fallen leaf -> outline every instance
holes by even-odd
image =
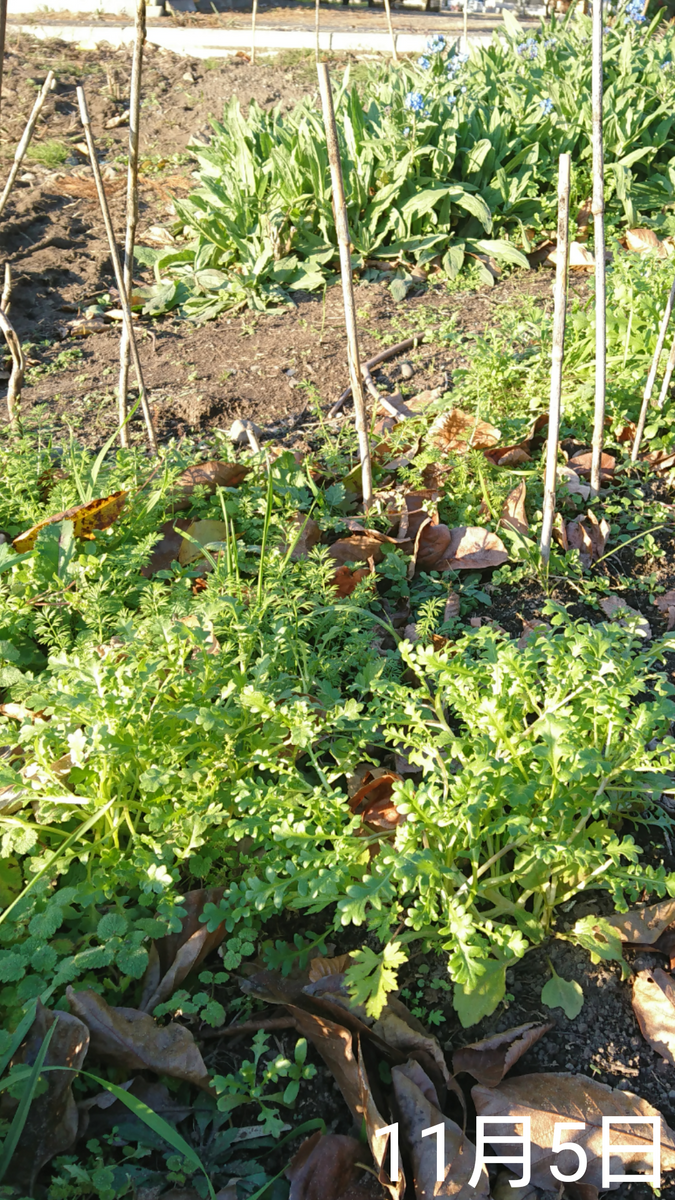
[[[589,479],[591,474],[592,453],[590,450],[577,453],[569,459],[567,465],[575,471],[578,476]],[[607,481],[613,476],[616,464],[616,459],[611,455],[602,451],[600,462],[600,481]]]
[[[295,561],[306,558],[312,548],[318,544],[321,538],[321,529],[317,522],[311,518],[307,518],[305,514],[298,513],[293,516],[288,536],[289,541],[280,546],[281,553],[286,554],[290,545],[295,541],[296,536],[300,531],[300,536],[291,554],[291,559]]]
[[[373,534],[357,534],[347,538],[338,540],[329,548],[328,553],[338,566],[344,566],[348,563],[367,562],[371,557],[376,564],[384,558],[381,546],[381,540]]]
[[[445,606],[443,618],[444,622],[459,617],[460,613],[460,596],[455,592],[450,590]]]
[[[497,444],[501,435],[499,429],[457,408],[453,408],[447,412],[440,415],[429,429],[428,435],[433,444],[446,452],[466,452],[469,448],[484,450]]]
[[[289,1013],[295,1019],[299,1032],[311,1042],[330,1071],[347,1105],[356,1121],[360,1123],[361,1117],[361,1086],[357,1061],[354,1055],[352,1033],[345,1027],[324,1017],[310,1013],[290,1003],[286,1003]]]
[[[637,426],[632,422],[626,422],[625,424],[617,428],[614,435],[617,442],[621,444],[629,442],[633,443],[637,430]]]
[[[154,546],[148,564],[141,569],[140,574],[148,579],[160,571],[169,570],[173,562],[178,562],[180,549],[185,541],[175,529],[187,531],[192,523],[186,518],[176,518],[167,520],[157,532],[163,536]]]
[[[642,454],[641,459],[653,467],[658,474],[664,474],[675,466],[675,453],[664,450],[657,450],[643,455]]]
[[[666,251],[654,230],[644,227],[638,227],[626,231],[625,236],[625,241],[627,249],[634,252],[642,254],[656,250],[659,251],[659,257],[666,257]]]
[[[219,549],[226,543],[228,536],[228,526],[225,522],[211,519],[204,519],[191,523],[186,532],[194,541],[183,538],[179,551],[178,560],[181,566],[186,566],[202,557],[202,548],[208,546],[211,557],[216,557]],[[211,566],[207,559],[207,569]]]
[[[209,1090],[209,1075],[199,1050],[190,1031],[174,1021],[161,1027],[146,1013],[136,1009],[110,1007],[99,994],[91,990],[75,991],[69,985],[67,993],[70,1008],[90,1029],[92,1054],[117,1066],[131,1070],[150,1070],[158,1074],[184,1080],[206,1090]]]
[[[531,1184],[549,1190],[553,1181],[549,1168],[555,1164],[563,1174],[571,1175],[580,1165],[574,1152],[553,1152],[555,1122],[584,1122],[585,1129],[575,1130],[568,1137],[586,1151],[588,1165],[583,1177],[584,1186],[602,1188],[602,1117],[661,1117],[660,1129],[662,1170],[668,1170],[675,1165],[675,1137],[658,1110],[633,1094],[612,1088],[581,1075],[557,1073],[543,1073],[522,1076],[504,1081],[497,1089],[492,1090],[479,1086],[471,1090],[478,1115],[505,1118],[505,1123],[489,1127],[497,1154],[503,1153],[502,1145],[497,1139],[501,1136],[514,1136],[514,1120],[527,1115],[531,1120]],[[625,1173],[652,1172],[652,1126],[630,1125],[614,1126],[612,1141],[619,1144],[635,1143],[635,1150],[612,1155],[614,1175],[618,1173],[616,1159],[620,1158]]]
[[[435,462],[429,464],[422,469],[422,478],[426,489],[432,489],[440,492],[443,488],[451,472],[455,469],[455,465],[451,463],[443,463]]]
[[[105,122],[105,129],[113,129],[125,124],[129,123],[129,111],[124,111],[112,117]]]
[[[315,982],[319,979],[333,975],[343,974],[351,962],[351,955],[347,953],[330,958],[322,956],[317,956],[310,960],[309,978],[310,982]]]
[[[228,463],[217,460],[210,460],[190,466],[177,478],[170,492],[170,497],[174,511],[189,507],[196,487],[205,488],[208,494],[213,494],[217,487],[230,488],[237,488],[252,469],[240,463]]]
[[[363,568],[351,570],[347,565],[338,568],[334,573],[331,580],[331,584],[336,588],[337,596],[341,598],[345,598],[354,592],[359,582],[367,578],[371,573],[368,568]]]
[[[524,536],[529,533],[529,523],[527,518],[525,506],[526,492],[526,485],[525,480],[521,480],[507,497],[501,511],[501,523],[505,526]]]
[[[150,963],[144,979],[144,994],[140,1006],[144,1012],[151,1012],[157,1005],[166,1001],[194,969],[198,967],[208,955],[220,945],[225,935],[226,927],[224,920],[212,932],[208,931],[207,924],[199,919],[207,904],[218,904],[224,893],[224,887],[188,891],[183,897],[180,905],[188,911],[182,921],[180,932],[170,934],[154,943],[157,956],[157,981],[151,991],[148,984],[153,972],[154,963]]]
[[[515,467],[531,460],[531,456],[522,444],[504,447],[496,447],[485,452],[485,457],[489,459],[494,465],[504,467]]]
[[[407,407],[414,413],[419,413],[423,412],[443,395],[444,387],[437,387],[433,389],[427,389],[420,392],[413,397],[406,400]]]
[[[453,1070],[455,1074],[466,1072],[472,1075],[478,1082],[486,1087],[494,1087],[498,1085],[510,1069],[527,1050],[554,1027],[554,1023],[540,1025],[530,1022],[491,1036],[461,1048],[453,1054]]]
[[[284,1173],[291,1183],[289,1200],[374,1200],[373,1191],[358,1181],[364,1174],[362,1166],[357,1165],[367,1156],[361,1142],[350,1136],[322,1133],[318,1131],[302,1143],[299,1149],[286,1168]]]
[[[373,1032],[379,1035],[383,1040],[409,1058],[416,1060],[433,1083],[440,1105],[444,1104],[447,1090],[452,1083],[443,1052],[437,1038],[427,1032],[424,1027],[397,997],[390,996],[379,1018],[373,1026]]]
[[[675,899],[668,898],[655,904],[635,909],[623,914],[615,913],[607,922],[616,929],[622,941],[635,945],[654,945],[675,919]]]
[[[393,1200],[402,1200],[406,1189],[406,1182],[404,1174],[399,1163],[398,1178],[394,1180],[390,1179],[387,1168],[390,1158],[390,1136],[380,1136],[378,1131],[387,1127],[389,1123],[382,1118],[374,1098],[366,1070],[361,1045],[359,1041],[358,1056],[358,1075],[360,1088],[359,1097],[359,1112],[363,1119],[371,1153],[378,1170],[378,1179],[381,1185],[386,1188]]]
[[[85,1137],[98,1138],[112,1132],[113,1128],[124,1123],[126,1131],[131,1127],[138,1130],[139,1140],[142,1136],[143,1124],[117,1097],[107,1091],[103,1091],[78,1103],[79,1116],[78,1139]],[[193,1112],[192,1104],[182,1102],[170,1093],[166,1086],[158,1080],[149,1080],[136,1075],[124,1087],[128,1095],[135,1097],[175,1127],[180,1122],[188,1118]]]
[[[21,1050],[12,1062],[31,1065],[35,1062],[45,1036],[56,1020],[57,1025],[48,1048],[44,1066],[72,1067],[74,1071],[52,1071],[45,1074],[46,1089],[34,1097],[22,1132],[5,1179],[6,1183],[14,1185],[24,1194],[33,1194],[35,1181],[42,1167],[54,1157],[67,1151],[75,1144],[78,1131],[78,1109],[72,1091],[74,1072],[82,1067],[89,1045],[89,1031],[86,1024],[71,1014],[47,1010],[38,999],[35,1019]],[[6,1115],[13,1115],[19,1101],[8,1102]]]
[[[175,239],[168,229],[154,224],[142,233],[138,235],[138,241],[143,244],[155,247],[173,246],[175,243]]]
[[[392,798],[395,783],[400,781],[401,777],[395,773],[377,769],[367,773],[359,790],[350,798],[349,805],[353,814],[361,814],[363,824],[377,830],[390,831],[407,819],[396,808]]]
[[[648,621],[638,611],[631,607],[619,597],[614,595],[610,595],[605,598],[601,599],[599,603],[602,610],[609,619],[615,621],[624,627],[632,626],[637,617],[637,624],[634,629],[637,635],[646,640],[650,640],[653,635]]]
[[[573,240],[569,246],[569,258],[568,260],[570,269],[586,269],[593,268],[595,264],[595,260],[593,254],[580,242]],[[548,253],[546,261],[552,265],[557,266],[558,260],[558,253],[557,248]]]
[[[529,642],[536,638],[537,634],[547,632],[551,629],[550,623],[536,618],[532,620],[527,620],[523,619],[523,632],[518,640],[517,645],[518,649],[523,649]]]
[[[667,619],[666,632],[672,631],[675,627],[675,590],[670,590],[662,596],[657,597],[653,603]]]
[[[437,565],[442,562],[446,556],[452,541],[452,534],[449,528],[444,524],[432,525],[431,523],[422,530],[416,554],[416,570],[421,571],[427,571],[441,568]]]
[[[497,535],[482,527],[459,527],[449,531],[451,536],[443,560],[438,566],[437,570],[479,570],[501,565],[508,560],[508,554],[501,540]]]
[[[580,495],[585,502],[590,498],[590,485],[582,483],[580,477],[576,471],[569,466],[558,466],[556,474],[558,485],[559,483],[561,495]]]
[[[102,530],[109,527],[118,517],[125,503],[128,492],[123,490],[104,498],[100,498],[47,517],[13,540],[13,547],[20,553],[33,550],[39,533],[46,526],[66,520],[72,520],[74,535],[79,538],[92,539],[95,530]]]
[[[414,1193],[416,1200],[432,1200],[436,1197],[451,1197],[455,1200],[470,1200],[489,1197],[490,1189],[487,1168],[483,1165],[477,1185],[470,1187],[469,1181],[473,1173],[476,1151],[473,1145],[455,1122],[444,1116],[440,1109],[419,1086],[415,1074],[406,1065],[392,1068],[392,1082],[405,1141],[409,1145],[412,1162]],[[444,1131],[444,1145],[445,1175],[443,1181],[437,1181],[435,1138],[423,1138],[423,1132],[440,1124]]]
[[[675,1066],[675,979],[660,968],[646,970],[637,973],[633,982],[632,1005],[643,1036],[657,1053],[672,1066]]]
[[[610,531],[610,526],[604,517],[599,523],[593,511],[589,510],[586,516],[578,517],[566,525],[566,538],[569,548],[578,550],[580,560],[584,566],[589,567],[591,563],[602,557]]]

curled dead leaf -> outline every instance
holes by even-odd
[[[382,539],[371,533],[365,533],[338,540],[329,549],[328,554],[334,560],[338,567],[351,563],[366,562],[372,557],[375,563],[382,561],[383,553],[381,546]]]
[[[582,483],[580,478],[576,471],[570,466],[558,466],[556,474],[558,483],[560,487],[561,496],[570,495],[578,495],[586,502],[590,496],[590,485]]]
[[[595,261],[593,254],[579,241],[573,240],[569,246],[569,258],[568,260],[570,269],[590,269],[594,267]],[[552,265],[557,266],[558,260],[558,253],[557,248],[551,251],[548,255],[546,261]]]
[[[578,550],[580,560],[584,566],[589,567],[591,563],[602,557],[611,530],[608,522],[603,518],[599,523],[593,511],[589,510],[586,515],[569,522],[566,527],[566,538],[569,548]]]
[[[446,601],[443,618],[444,622],[459,617],[460,613],[460,598],[458,594],[451,590]]]
[[[643,1036],[660,1056],[672,1066],[675,1066],[675,979],[660,968],[638,972],[633,982],[632,1005]]]
[[[200,919],[207,904],[218,904],[224,892],[223,887],[187,891],[180,904],[187,912],[181,923],[180,932],[170,934],[154,943],[157,956],[157,969],[151,961],[144,980],[143,996],[140,1007],[144,1012],[151,1012],[159,1004],[167,1000],[193,970],[197,968],[211,952],[219,946],[225,935],[226,928],[224,920],[211,933]],[[154,985],[151,990],[149,986],[152,979]]]
[[[121,512],[129,492],[125,490],[121,490],[106,497],[97,499],[50,516],[44,519],[13,540],[13,547],[19,554],[33,549],[40,531],[49,525],[66,520],[72,520],[74,537],[93,540],[95,530],[103,530],[112,525]]]
[[[448,1069],[443,1051],[437,1038],[427,1032],[421,1022],[414,1017],[403,1003],[395,997],[390,996],[379,1018],[373,1027],[373,1032],[379,1035],[388,1045],[393,1047],[410,1059],[416,1061],[426,1074],[433,1084],[437,1104],[444,1105],[448,1088],[458,1091],[460,1100],[464,1105],[463,1092],[453,1082]]]
[[[530,1022],[491,1036],[466,1046],[455,1052],[453,1056],[453,1069],[455,1073],[466,1072],[470,1074],[481,1084],[486,1087],[496,1087],[520,1057],[555,1026],[553,1022],[541,1025]]]
[[[525,508],[526,490],[525,480],[521,480],[509,494],[504,502],[501,513],[501,524],[524,536],[529,533],[529,524]]]
[[[288,536],[288,542],[281,545],[280,549],[282,554],[286,554],[290,545],[291,546],[300,532],[299,538],[291,554],[291,559],[296,561],[307,557],[311,549],[317,545],[321,538],[321,529],[317,522],[301,513],[297,513],[293,516]]]
[[[641,459],[651,465],[658,474],[664,474],[671,470],[675,465],[675,453],[664,450],[658,450],[642,455]]]
[[[574,454],[568,461],[568,466],[575,471],[577,475],[583,478],[590,479],[592,459],[592,451],[584,451]],[[613,476],[616,465],[616,459],[611,455],[602,451],[600,462],[600,482],[609,480]]]
[[[675,899],[670,897],[655,904],[631,910],[624,914],[617,913],[608,919],[609,924],[616,929],[622,941],[632,944],[653,946],[675,919]]]
[[[173,562],[179,562],[179,553],[184,541],[177,530],[187,531],[192,523],[186,518],[168,519],[160,528],[158,532],[162,535],[159,541],[155,544],[148,562],[141,570],[140,574],[148,579],[160,571],[169,570]]]
[[[482,527],[458,527],[450,531],[451,537],[442,562],[436,569],[443,570],[479,570],[499,566],[508,561],[508,554],[501,540],[497,535]]]
[[[654,601],[654,604],[667,619],[666,632],[672,631],[675,627],[675,590],[670,590],[662,596],[657,597]]]
[[[291,1183],[289,1200],[375,1200],[377,1193],[361,1181],[365,1175],[360,1163],[367,1155],[361,1142],[349,1136],[317,1132],[303,1142],[284,1172]]]
[[[517,648],[522,649],[530,642],[535,639],[538,633],[548,632],[551,628],[550,623],[536,618],[532,620],[527,620],[523,619],[523,631],[517,643]]]
[[[631,607],[618,596],[610,595],[600,600],[600,606],[602,610],[609,619],[623,626],[632,625],[637,618],[636,633],[645,640],[650,640],[653,635],[648,621],[638,611]]]
[[[336,589],[337,597],[344,598],[352,594],[355,590],[359,582],[369,577],[371,573],[368,568],[360,568],[352,570],[347,565],[339,567],[334,573],[331,582]]]
[[[667,252],[654,230],[644,227],[637,227],[626,231],[625,238],[626,247],[630,251],[641,254],[656,251],[658,252],[659,257],[667,257]]]
[[[395,783],[401,781],[401,776],[393,772],[380,769],[367,772],[359,789],[350,799],[349,804],[352,813],[361,814],[363,824],[377,830],[390,831],[405,820],[405,816],[398,812],[392,798]]]
[[[330,958],[323,956],[317,956],[310,960],[309,978],[310,982],[315,982],[322,978],[332,975],[342,975],[350,964],[352,960],[351,955],[347,953]]]
[[[226,463],[215,459],[189,466],[177,479],[170,494],[174,511],[189,507],[196,487],[205,488],[208,494],[213,494],[217,487],[230,488],[238,488],[252,468],[240,463]]]
[[[160,1027],[147,1013],[135,1009],[110,1007],[101,996],[91,990],[75,991],[69,985],[67,993],[70,1008],[89,1028],[91,1036],[91,1050],[96,1056],[117,1066],[133,1070],[146,1070],[184,1080],[206,1090],[210,1089],[209,1075],[199,1050],[190,1031],[175,1022]]]
[[[481,450],[487,449],[497,444],[501,435],[499,429],[473,415],[456,408],[452,408],[438,417],[429,430],[430,441],[445,452],[465,452],[470,448]]]

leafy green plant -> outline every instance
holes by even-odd
[[[280,1054],[261,1066],[261,1060],[268,1052],[269,1035],[260,1030],[253,1038],[253,1059],[244,1061],[236,1073],[225,1076],[213,1076],[213,1086],[218,1096],[218,1110],[228,1113],[243,1105],[257,1105],[264,1132],[277,1136],[283,1131],[284,1123],[280,1117],[277,1105],[292,1108],[297,1097],[301,1081],[313,1078],[317,1069],[311,1064],[306,1064],[307,1042],[303,1037],[297,1040],[292,1061]],[[282,1091],[270,1092],[266,1090],[270,1084],[276,1084],[281,1078],[290,1080]]]

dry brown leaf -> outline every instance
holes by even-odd
[[[593,254],[580,242],[573,240],[569,246],[569,267],[572,269],[589,269],[594,267],[595,261]],[[557,267],[558,257],[557,247],[548,254],[546,261]]]
[[[452,1087],[452,1083],[443,1052],[437,1038],[427,1032],[422,1024],[413,1016],[402,1002],[391,995],[372,1031],[379,1035],[383,1040],[406,1056],[417,1061],[432,1082],[441,1107],[443,1106],[448,1088]]]
[[[210,460],[190,466],[176,479],[170,494],[173,510],[177,511],[189,507],[196,487],[205,488],[208,494],[213,494],[217,487],[230,488],[238,487],[252,469],[240,463],[228,463],[217,460]]]
[[[651,640],[652,632],[649,623],[638,611],[631,607],[619,597],[614,595],[610,595],[600,600],[600,607],[608,618],[625,627],[632,624],[634,618],[639,619],[635,630],[637,635],[647,640]]]
[[[322,978],[334,975],[340,975],[344,973],[352,960],[351,955],[347,953],[330,958],[322,956],[317,956],[310,960],[309,978],[310,982],[315,982]]]
[[[438,417],[429,430],[428,436],[433,443],[445,452],[465,452],[470,448],[481,450],[487,449],[497,444],[501,435],[499,429],[484,421],[478,420],[474,415],[466,413],[456,407]]]
[[[391,1180],[387,1169],[390,1159],[389,1147],[390,1137],[378,1135],[378,1131],[386,1127],[390,1123],[382,1118],[373,1094],[364,1062],[361,1043],[358,1044],[359,1112],[365,1123],[366,1133],[372,1156],[378,1169],[378,1179],[381,1185],[387,1189],[392,1200],[402,1200],[406,1189],[406,1180],[400,1165],[397,1180]]]
[[[326,1018],[306,1011],[291,1003],[287,1003],[288,1012],[295,1020],[300,1033],[312,1043],[333,1076],[352,1115],[359,1123],[361,1116],[361,1087],[357,1062],[354,1055],[352,1033],[342,1025]]]
[[[509,467],[515,467],[531,460],[531,456],[522,444],[504,447],[496,447],[485,452],[485,456],[496,466]]]
[[[453,591],[450,591],[445,605],[443,621],[447,621],[459,617],[460,613],[460,599],[458,594]]]
[[[590,479],[592,456],[592,451],[584,451],[577,453],[570,458],[567,465],[575,471],[579,477]],[[616,464],[616,459],[611,455],[602,451],[600,463],[600,482],[610,480],[614,473]]]
[[[655,904],[635,909],[623,914],[615,913],[607,922],[616,929],[622,941],[637,945],[654,945],[675,919],[675,899],[668,898]]]
[[[654,600],[654,604],[667,619],[666,632],[669,632],[675,628],[675,590],[670,590],[662,596],[658,597]]]
[[[529,533],[529,524],[525,508],[526,490],[525,480],[521,480],[506,498],[501,513],[501,523],[505,526],[524,536]]]
[[[644,1037],[658,1054],[672,1066],[675,1066],[675,979],[660,968],[638,972],[633,982],[633,991],[632,1002],[634,1011]]]
[[[207,903],[218,905],[224,892],[223,887],[187,891],[180,904],[188,911],[182,921],[180,932],[170,934],[154,943],[157,956],[157,966],[151,961],[144,980],[143,996],[140,1006],[143,1011],[150,1012],[159,1004],[167,1000],[193,970],[200,965],[209,954],[218,947],[224,938],[226,929],[224,921],[219,924],[213,932],[209,932],[206,923],[199,920]],[[151,990],[149,984],[156,972],[157,979]]]
[[[566,527],[566,538],[569,548],[578,550],[580,560],[584,566],[589,567],[592,562],[602,557],[610,531],[610,526],[604,517],[599,523],[593,511],[589,510],[585,517],[581,516],[568,523]]]
[[[323,1134],[318,1131],[303,1142],[284,1172],[291,1183],[289,1200],[374,1200],[374,1191],[360,1181],[364,1173],[362,1167],[357,1166],[367,1155],[361,1142],[352,1137],[334,1134]]]
[[[381,546],[381,539],[373,534],[357,534],[347,538],[338,540],[329,548],[328,553],[338,566],[343,566],[350,562],[367,562],[371,557],[376,564],[383,560],[383,552]]]
[[[106,497],[97,499],[50,516],[44,519],[13,540],[13,547],[19,554],[33,549],[39,533],[46,526],[66,520],[72,520],[75,537],[89,539],[93,538],[95,530],[107,529],[119,516],[129,493],[123,490]]]
[[[191,541],[186,538],[181,539],[181,544],[178,555],[178,560],[181,566],[186,566],[193,562],[202,558],[202,548],[208,546],[210,556],[216,557],[219,549],[226,543],[228,536],[228,526],[225,522],[209,519],[205,519],[191,523],[186,532],[195,541]],[[207,560],[207,570],[210,566]]]
[[[664,474],[670,470],[675,466],[675,453],[664,450],[657,450],[641,456],[642,461],[646,462],[653,467],[658,474]]]
[[[425,411],[428,407],[442,396],[444,390],[441,386],[433,389],[427,389],[406,400],[407,407],[414,413],[420,413]]]
[[[562,495],[579,495],[586,502],[590,496],[590,485],[582,483],[580,478],[576,471],[570,466],[559,466],[556,473],[557,479],[560,489]]]
[[[627,422],[617,429],[614,436],[617,442],[621,444],[629,442],[633,443],[637,430],[637,426],[632,422]]]
[[[523,632],[517,642],[517,648],[522,649],[537,636],[538,631],[542,633],[551,629],[551,627],[549,623],[540,619],[527,620],[522,618],[523,620]]]
[[[96,201],[98,197],[96,186],[93,178],[82,178],[78,176],[67,176],[58,180],[58,192],[74,198]],[[111,197],[124,188],[127,182],[124,178],[120,177],[109,181],[104,181],[104,189],[107,196]]]
[[[45,1073],[46,1090],[35,1096],[5,1179],[22,1193],[32,1195],[38,1173],[53,1157],[70,1149],[75,1142],[78,1131],[78,1108],[72,1093],[73,1072],[59,1070]],[[82,1067],[89,1045],[89,1031],[86,1024],[71,1014],[47,1010],[38,999],[35,1019],[21,1051],[12,1061],[31,1065],[35,1062],[45,1036],[56,1020],[56,1029],[51,1039],[44,1062],[45,1066],[71,1067],[76,1071]],[[4,1094],[2,1107],[3,1115],[12,1117],[19,1103]]]
[[[305,514],[297,513],[292,519],[292,524],[288,534],[289,540],[287,544],[282,544],[280,548],[283,554],[287,553],[289,545],[292,545],[299,531],[300,536],[291,554],[291,559],[296,561],[307,557],[311,549],[317,545],[321,538],[321,529],[317,522],[311,518],[307,518]]]
[[[362,823],[374,829],[389,832],[406,820],[405,816],[399,813],[392,799],[394,785],[402,779],[394,772],[379,770],[367,772],[359,789],[350,799],[349,804],[352,813],[362,815]]]
[[[470,1074],[481,1084],[486,1087],[496,1087],[519,1058],[546,1033],[556,1026],[554,1021],[540,1026],[530,1022],[491,1036],[466,1046],[453,1054],[453,1069],[455,1073],[466,1072]]]
[[[148,578],[161,571],[170,569],[172,562],[178,561],[180,549],[185,541],[175,529],[187,531],[192,523],[186,518],[173,518],[165,522],[157,532],[163,536],[155,545],[151,554],[148,564],[141,569],[141,575]]]
[[[175,1022],[160,1027],[148,1013],[135,1009],[110,1007],[101,996],[91,990],[75,991],[69,985],[67,992],[70,1008],[90,1029],[92,1053],[115,1066],[133,1070],[150,1070],[158,1074],[185,1080],[203,1089],[209,1090],[209,1075],[199,1050],[190,1031]]]
[[[450,531],[451,537],[442,562],[438,565],[437,570],[478,570],[501,565],[508,560],[508,554],[501,540],[497,535],[482,527],[458,527]]]
[[[331,580],[332,585],[336,588],[337,597],[344,598],[352,594],[355,590],[359,582],[367,578],[371,573],[368,568],[361,568],[352,570],[346,565],[338,568],[334,573]]]
[[[543,1073],[526,1075],[505,1081],[494,1090],[478,1086],[471,1089],[478,1115],[506,1117],[505,1123],[488,1127],[494,1138],[522,1133],[522,1128],[514,1125],[514,1119],[528,1115],[531,1120],[531,1184],[550,1190],[552,1185],[551,1166],[556,1165],[563,1174],[572,1175],[579,1165],[577,1157],[573,1152],[552,1152],[555,1122],[583,1122],[586,1129],[573,1131],[568,1137],[585,1150],[589,1162],[583,1178],[583,1186],[600,1188],[602,1183],[602,1116],[631,1117],[660,1117],[662,1170],[668,1170],[675,1166],[675,1136],[657,1110],[637,1096],[602,1084],[584,1076],[559,1073]],[[624,1173],[652,1172],[652,1158],[648,1152],[652,1145],[652,1127],[638,1124],[614,1127],[612,1141],[619,1144],[634,1143],[637,1150],[620,1155]],[[616,1165],[617,1156],[612,1155],[612,1173],[617,1174],[619,1169]],[[503,1154],[503,1144],[495,1141],[495,1153]]]
[[[426,489],[441,491],[447,481],[450,474],[455,468],[454,464],[435,462],[429,464],[422,470],[422,478]]]
[[[452,540],[451,530],[444,524],[433,525],[429,524],[422,530],[416,556],[416,567],[418,571],[424,570],[441,569],[437,566],[445,559]]]
[[[416,1200],[432,1200],[436,1197],[451,1197],[455,1200],[478,1200],[489,1197],[490,1189],[487,1168],[483,1166],[477,1186],[469,1187],[475,1160],[475,1148],[456,1123],[444,1116],[438,1105],[433,1103],[428,1090],[419,1086],[419,1071],[412,1064],[392,1068],[392,1081],[405,1142],[410,1148],[412,1162],[414,1193]],[[438,1125],[444,1126],[445,1178],[441,1183],[436,1180],[436,1156],[433,1138],[423,1138],[423,1132]]]
[[[660,257],[665,257],[667,253],[656,233],[651,229],[644,227],[638,227],[626,231],[625,238],[626,247],[630,251],[642,254],[656,250],[658,251]]]

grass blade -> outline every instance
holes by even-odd
[[[15,1113],[8,1133],[3,1144],[0,1156],[0,1184],[4,1178],[25,1125],[50,1042],[58,1024],[58,1017],[55,1016],[54,1021],[43,1040],[25,1089]]]

